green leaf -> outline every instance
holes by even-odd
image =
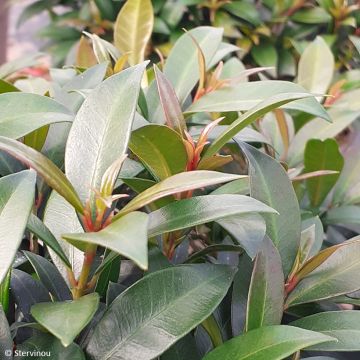
[[[339,150],[337,142],[331,138],[324,141],[313,139],[308,141],[305,149],[304,160],[304,173],[314,172],[321,170],[331,170],[338,171],[338,173],[330,175],[313,177],[307,180],[306,183],[312,207],[316,207],[322,204],[326,197],[337,181],[344,164],[344,160]]]
[[[238,179],[244,176],[203,170],[180,173],[172,176],[152,186],[138,195],[125,206],[113,219],[117,219],[125,214],[138,209],[154,201],[167,196],[207,186],[214,185]]]
[[[28,166],[34,169],[44,180],[48,185],[55,190],[69,202],[78,212],[83,213],[83,206],[78,195],[69,181],[58,167],[52,162],[39,152],[15,140],[0,136],[0,149],[5,151]]]
[[[158,68],[159,67],[154,66],[157,87],[159,95],[160,101],[165,117],[167,126],[168,126],[174,129],[179,133],[182,134],[186,128],[186,124],[179,101],[177,97],[174,89],[171,83],[165,76]]]
[[[35,320],[39,323],[51,333],[58,338],[65,347],[69,346],[85,326],[90,322],[98,307],[99,303],[99,296],[96,292],[91,294],[86,295],[77,300],[62,302],[39,303],[32,306],[31,313]]]
[[[223,194],[221,195],[211,195],[199,196],[171,203],[151,213],[149,217],[149,228],[148,233],[150,238],[151,237],[165,233],[191,227],[235,215],[262,212],[266,212],[274,213],[275,211],[269,207],[254,199],[243,195],[233,195]]]
[[[288,307],[296,305],[330,298],[349,293],[360,289],[360,281],[357,275],[360,270],[360,238],[356,237],[351,240],[346,241],[340,246],[319,266],[299,282],[295,289],[291,292],[286,300],[285,306]]]
[[[256,257],[252,274],[248,297],[247,306],[246,331],[270,325],[280,325],[283,314],[284,290],[284,275],[282,269],[281,259],[279,253],[269,237],[265,236],[263,246],[261,250]]]
[[[185,265],[164,269],[148,275],[123,292],[116,298],[103,318],[96,327],[93,335],[90,339],[87,349],[88,354],[95,360],[120,357],[124,360],[138,358],[145,360],[150,360],[161,354],[177,341],[208,317],[215,309],[225,295],[232,281],[234,274],[234,269],[221,265],[202,264],[198,265]],[[118,331],[114,333],[114,325]],[[130,328],[127,324],[131,324]]]
[[[326,351],[360,351],[360,344],[359,340],[360,336],[360,313],[357,311],[339,311],[323,312],[302,318],[291,323],[290,324],[297,327],[322,333],[338,340],[337,342],[327,342],[315,345],[309,348],[308,350]]]
[[[64,347],[58,339],[54,337],[49,334],[42,333],[38,333],[21,344],[17,345],[17,349],[24,352],[39,353],[45,352],[46,354],[50,354],[52,360],[62,360],[66,359],[77,360],[85,360],[85,356],[82,350],[77,344],[73,343],[66,347]],[[43,360],[47,358],[40,355],[38,356],[31,356],[31,360]],[[21,356],[17,358],[25,360],[29,358],[26,356],[21,358]]]
[[[343,205],[345,206],[336,207],[329,209],[326,214],[325,223],[328,224],[338,225],[340,224],[344,225],[345,224],[360,224],[360,206],[352,205]]]
[[[54,236],[51,232],[46,226],[38,217],[33,214],[30,214],[27,225],[27,229],[30,231],[45,243],[49,248],[55,252],[67,267],[71,269],[70,263],[66,255],[58,242]]]
[[[321,119],[317,118],[307,123],[297,132],[290,145],[288,155],[288,163],[290,167],[294,167],[303,161],[303,155],[307,141],[314,138],[322,140],[329,138],[335,137],[354,122],[358,118],[360,110],[360,101],[356,100],[360,98],[360,89],[356,89],[345,93],[336,101],[328,113],[333,122],[331,123],[325,122]]]
[[[252,25],[257,26],[261,24],[260,14],[259,12],[251,1],[247,0],[241,0],[243,1],[238,1],[227,4],[225,4],[224,8],[232,14],[251,23]]]
[[[295,12],[295,13],[291,18],[293,21],[302,23],[307,24],[322,24],[329,23],[332,19],[331,15],[324,9],[321,7],[313,7],[315,8],[301,9],[299,10]]]
[[[13,139],[17,139],[34,131],[46,125],[59,122],[70,122],[73,120],[74,116],[67,108],[54,100],[48,97],[35,94],[16,92],[1,94],[0,97],[0,132],[2,136],[9,137]]]
[[[220,252],[234,252],[240,254],[242,254],[244,251],[242,247],[237,245],[227,244],[215,244],[207,246],[201,250],[194,253],[190,256],[187,258],[186,263],[196,263],[201,259],[206,258],[207,255],[212,254],[216,254]]]
[[[310,97],[311,95],[304,93],[286,93],[276,95],[265,100],[239,116],[239,118],[230,125],[229,125],[225,131],[220,134],[212,144],[208,148],[203,156],[203,158],[209,157],[215,154],[229,141],[238,133],[256,120],[260,117],[284,104],[303,98]]]
[[[46,125],[30,133],[24,137],[24,144],[38,151],[41,151],[46,141],[47,136],[50,128],[50,125]]]
[[[73,245],[83,250],[84,250],[88,243],[99,245],[112,250],[134,261],[141,269],[147,269],[148,264],[147,251],[147,241],[148,237],[147,233],[148,217],[147,213],[137,212],[132,212],[114,221],[108,226],[99,232],[93,233],[63,234],[62,237]]]
[[[283,359],[297,351],[312,345],[328,341],[335,341],[335,339],[313,331],[305,330],[290,326],[282,325],[277,325],[273,326],[268,326],[253,330],[243,335],[234,338],[228,341],[205,356],[203,360],[255,360],[279,360]]]
[[[42,283],[53,296],[55,300],[59,301],[63,301],[71,299],[72,297],[69,289],[63,278],[59,272],[56,267],[43,257],[24,250],[24,253],[28,259]]]
[[[94,89],[84,102],[76,116],[69,134],[66,148],[65,159],[66,174],[78,192],[81,200],[85,202],[89,198],[94,189],[99,189],[103,175],[110,165],[126,153],[127,146],[135,113],[142,78],[146,63],[130,68],[110,77]]]
[[[165,64],[163,72],[165,76],[172,85],[179,100],[182,106],[199,80],[198,51],[190,35],[194,37],[202,50],[208,66],[220,45],[222,37],[223,30],[219,28],[205,27],[198,27],[189,31],[189,33],[181,36],[172,49]],[[155,80],[150,86],[147,93],[147,99],[149,111],[149,121],[157,123],[165,124],[165,119],[161,108],[160,101]]]
[[[65,254],[71,265],[71,269],[76,277],[79,276],[82,268],[84,256],[83,252],[79,250],[61,238],[62,234],[67,233],[83,232],[83,228],[73,207],[62,197],[53,190],[45,206],[44,215],[44,224],[52,233]],[[64,279],[68,279],[68,265],[64,265],[62,258],[50,248],[48,248],[52,260],[64,278]]]
[[[182,139],[178,132],[166,126],[152,124],[140,128],[134,131],[131,136],[129,146],[130,150],[135,154],[157,180],[163,180],[178,173],[185,171],[187,163],[187,153]]]
[[[200,356],[199,356],[195,340],[192,334],[188,334],[173,345],[161,356],[161,360],[200,360]]]
[[[4,80],[0,79],[0,94],[12,92],[16,92],[20,90],[14,86],[10,83],[9,83]]]
[[[17,71],[27,67],[30,67],[37,64],[38,63],[37,59],[43,55],[40,53],[35,53],[28,55],[27,55],[5,63],[0,66],[0,78],[5,78],[10,75]]]
[[[13,342],[12,339],[8,322],[5,314],[1,305],[0,303],[0,349],[1,359],[5,360],[9,360],[12,359]],[[10,355],[6,354],[10,351]]]
[[[245,215],[241,215],[230,216],[220,219],[216,220],[217,223],[226,230],[226,231],[233,239],[237,243],[242,246],[248,255],[253,259],[258,252],[262,244],[266,231],[266,225],[265,221],[262,216],[255,214]]]
[[[11,273],[11,269],[9,269],[9,270],[3,281],[0,284],[0,305],[3,308],[4,312],[7,312],[9,308],[10,296],[10,285]]]
[[[273,67],[275,68],[268,71],[271,75],[272,75],[276,77],[277,72],[276,70],[278,62],[278,55],[275,47],[269,42],[261,42],[258,46],[253,46],[251,50],[251,54],[256,63],[260,66],[265,67]]]
[[[235,86],[225,87],[207,94],[202,97],[186,109],[186,113],[201,112],[216,112],[239,111],[246,111],[262,104],[269,104],[276,102],[278,97],[284,101],[287,96],[294,102],[279,104],[276,107],[284,106],[284,108],[302,111],[329,120],[330,118],[322,106],[317,102],[315,98],[311,98],[305,89],[300,85],[284,81],[270,80],[272,81],[257,81],[245,83],[241,83]],[[296,96],[301,94],[303,98],[305,93],[309,98],[296,100]]]
[[[335,66],[335,62],[333,54],[331,50],[324,40],[319,35],[315,40],[308,45],[300,57],[298,68],[298,83],[311,92],[317,94],[324,94],[330,85],[333,75]]]
[[[108,288],[110,282],[117,282],[119,278],[121,262],[121,257],[118,255],[114,256],[114,252],[106,251],[104,255],[105,257],[101,265],[105,264],[104,265],[102,270],[97,269],[96,272],[98,272],[100,275],[97,282],[95,290],[101,297],[105,297],[107,292]],[[109,257],[110,255],[110,259],[106,259]]]
[[[116,47],[124,54],[129,52],[129,56],[128,60],[130,65],[133,66],[144,61],[146,47],[152,32],[154,21],[153,9],[151,0],[128,0],[121,9],[117,17],[114,27],[114,42]]]
[[[2,259],[0,263],[0,284],[4,280],[13,261],[24,234],[28,217],[32,209],[34,199],[36,175],[34,171],[24,171],[22,172],[7,176],[0,179],[0,258]]]
[[[301,227],[299,205],[292,184],[282,166],[276,160],[247,144],[239,144],[248,159],[249,166],[250,186],[250,192],[251,196],[266,204],[276,210],[280,214],[264,214],[267,226],[267,233],[279,251],[282,260],[284,275],[287,276],[291,269],[296,256],[300,240],[300,231]]]

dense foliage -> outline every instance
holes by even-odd
[[[360,276],[360,171],[359,147],[360,75],[354,50],[342,40],[331,48],[327,36],[310,37],[324,28],[311,22],[312,31],[300,39],[302,49],[293,59],[292,82],[276,79],[282,67],[270,68],[269,55],[255,56],[258,40],[260,52],[274,46],[282,52],[287,31],[298,28],[297,21],[325,13],[333,5],[349,8],[349,4],[321,2],[312,16],[302,3],[273,7],[272,19],[262,10],[257,25],[245,18],[249,30],[239,21],[230,25],[244,35],[259,36],[252,40],[252,50],[240,61],[238,48],[228,42],[231,9],[240,4],[254,14],[251,2],[201,1],[210,11],[196,6],[200,1],[188,2],[191,18],[180,11],[172,29],[183,26],[190,29],[180,36],[174,29],[175,44],[152,65],[146,58],[157,60],[148,50],[148,44],[169,40],[154,33],[161,22],[175,17],[163,14],[164,8],[177,9],[173,2],[128,0],[120,4],[95,1],[89,3],[107,19],[116,20],[113,43],[97,35],[90,24],[76,48],[73,66],[50,70],[41,77],[27,76],[37,68],[37,55],[0,65],[0,359],[21,358],[47,358],[41,352],[51,352],[51,359],[120,359],[203,360],[347,359],[343,352],[360,352]],[[271,23],[286,10],[280,32],[259,33],[253,30]],[[353,24],[333,15],[335,37],[343,38],[343,28]],[[226,25],[224,29],[213,26],[192,27],[201,13],[212,25]],[[37,11],[50,2],[41,2],[22,19]],[[346,57],[343,46],[355,56]],[[359,39],[352,35],[351,41],[356,45]],[[86,4],[76,3],[80,12]]]

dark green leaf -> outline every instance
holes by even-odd
[[[36,272],[39,278],[42,283],[53,296],[57,301],[63,301],[68,300],[72,298],[70,291],[66,283],[56,267],[43,257],[27,251],[23,251],[28,259]]]
[[[274,325],[280,325],[283,313],[284,291],[284,278],[280,256],[272,241],[266,236],[261,250],[256,257],[250,284],[247,305],[246,330],[247,331],[265,326]]]
[[[301,227],[299,207],[298,202],[292,184],[282,166],[276,160],[254,148],[249,145],[244,144],[240,144],[249,162],[250,190],[250,195],[275,209],[280,214],[264,214],[267,226],[267,233],[277,248],[280,254],[282,259],[284,275],[287,276],[291,269],[296,256],[300,240],[300,231]]]
[[[284,325],[276,325],[256,329],[234,338],[228,341],[205,356],[203,360],[254,360],[278,360],[283,359],[297,351],[306,347],[323,342],[336,340],[328,336],[315,332]]]
[[[91,294],[86,295],[76,300],[65,302],[57,302],[39,303],[32,306],[31,313],[38,323],[39,323],[51,333],[58,338],[65,347],[69,346],[84,327],[90,322],[98,307],[99,303],[99,296],[96,292]]]
[[[138,358],[149,360],[161,354],[172,345],[208,317],[214,310],[226,293],[232,281],[234,274],[234,269],[219,265],[203,264],[199,265],[183,265],[162,270],[148,275],[129,288],[116,298],[107,312],[96,328],[87,348],[87,352],[94,359],[105,359],[113,357],[120,357],[124,360]],[[114,333],[114,325],[118,331]],[[132,323],[131,327],[125,325]],[[193,301],[195,297],[198,301]]]
[[[323,312],[316,314],[294,321],[290,325],[313,331],[319,332],[337,339],[338,342],[327,342],[315,345],[309,348],[309,350],[332,351],[360,351],[360,311],[350,311],[339,311]]]

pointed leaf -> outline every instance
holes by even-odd
[[[114,38],[115,46],[119,49],[121,53],[129,53],[129,64],[133,66],[143,61],[144,59],[146,47],[152,32],[154,21],[153,9],[151,0],[128,0],[121,9],[117,17],[114,27]]]
[[[83,213],[83,206],[79,198],[72,185],[59,168],[52,162],[39,152],[15,140],[14,140],[0,136],[0,149],[5,151],[36,171],[44,180],[48,185],[55,190],[69,202],[78,212]]]
[[[154,201],[167,196],[182,192],[196,189],[202,187],[218,184],[238,179],[242,177],[241,175],[234,175],[212,171],[198,170],[200,171],[185,172],[174,175],[152,186],[138,195],[123,208],[114,218],[115,219],[125,214],[138,209]]]
[[[59,272],[56,267],[43,257],[27,251],[24,252],[37,274],[40,280],[57,301],[63,301],[71,299],[72,297],[69,289],[63,278]]]
[[[293,326],[322,333],[337,339],[338,342],[321,343],[310,347],[309,350],[326,351],[360,351],[360,344],[359,340],[360,336],[360,313],[357,311],[338,311],[324,312],[305,317],[290,323]]]
[[[90,196],[92,189],[100,189],[102,176],[112,163],[126,153],[127,146],[135,113],[142,78],[146,63],[128,69],[110,77],[93,90],[84,102],[76,116],[68,137],[65,156],[65,163],[66,173],[75,188],[79,193],[80,199],[85,202]]]
[[[56,253],[68,268],[72,268],[71,267],[70,263],[66,255],[58,242],[54,236],[42,221],[38,217],[33,214],[30,214],[27,225],[27,229],[37,236],[40,239],[52,250]]]
[[[84,249],[88,243],[99,245],[112,250],[134,261],[137,265],[143,269],[147,269],[148,264],[147,251],[147,235],[148,215],[141,212],[132,212],[114,221],[108,226],[99,232],[93,233],[65,234],[61,236],[67,241],[81,249]]]
[[[295,94],[307,94],[307,99],[297,100],[293,97],[294,102],[279,104],[277,108],[284,104],[284,108],[302,111],[329,120],[330,118],[324,109],[316,100],[313,95],[309,94],[302,86],[289,82],[283,81],[272,80],[268,81],[258,81],[245,83],[241,83],[235,86],[225,87],[205,95],[189,107],[186,111],[187,113],[200,112],[247,111],[257,106],[261,103],[281,95],[284,97],[286,93],[290,98],[292,93],[295,98]]]
[[[151,237],[164,233],[178,230],[202,224],[235,215],[241,214],[263,212],[274,212],[274,210],[258,201],[249,197],[241,195],[232,195],[225,194],[221,195],[208,195],[195,197],[178,201],[165,206],[156,211],[150,213],[149,220],[149,237]]]
[[[166,77],[173,87],[181,107],[199,80],[198,53],[189,34],[190,34],[196,39],[204,54],[208,69],[210,63],[221,43],[223,29],[205,26],[198,27],[181,36],[175,44],[170,53],[165,64],[163,72]],[[155,80],[150,86],[147,93],[147,99],[149,111],[149,121],[164,124],[165,120],[161,107]]]
[[[178,173],[185,171],[188,159],[187,153],[181,136],[177,132],[166,126],[152,124],[140,128],[134,131],[131,136],[129,146],[130,149],[139,159],[157,180],[163,180]]]
[[[280,214],[264,214],[267,226],[267,233],[277,248],[280,254],[282,259],[284,275],[287,276],[291,269],[296,256],[300,240],[300,231],[301,227],[299,206],[292,184],[282,166],[275,160],[249,145],[245,144],[240,144],[249,162],[250,190],[250,195],[276,210]]]
[[[248,297],[247,306],[246,331],[251,330],[265,326],[274,325],[280,325],[283,313],[284,289],[284,278],[280,255],[269,237],[265,236],[262,249],[256,257],[252,274]]]
[[[295,352],[306,347],[316,344],[328,341],[335,341],[335,339],[313,331],[305,330],[290,326],[282,325],[274,325],[253,330],[243,335],[234,338],[212,351],[202,359],[205,360],[219,360],[217,359],[228,360],[278,360],[286,358]]]
[[[24,171],[13,175],[9,175],[0,179],[0,256],[1,260],[0,265],[0,282],[1,284],[11,266],[21,242],[26,226],[27,220],[32,209],[34,199],[36,175],[34,171]]]
[[[226,293],[232,281],[234,274],[234,269],[221,265],[200,264],[196,265],[185,265],[164,269],[148,275],[123,292],[116,298],[103,318],[96,327],[86,350],[93,359],[99,359],[120,358],[124,360],[138,358],[149,360],[158,356],[209,316],[214,310]],[[126,324],[132,323],[131,328]],[[118,331],[114,332],[114,325]]]
[[[287,93],[281,94],[270,97],[249,110],[243,114],[239,116],[239,118],[230,125],[228,127],[225,131],[221,133],[205,152],[204,157],[209,157],[215,154],[228,142],[243,129],[268,112],[277,108],[284,104],[291,102],[295,100],[301,99],[312,96],[308,94],[304,93]]]
[[[31,309],[31,313],[36,320],[52,334],[58,338],[65,347],[69,346],[85,326],[90,322],[98,307],[99,303],[99,296],[96,292],[91,294],[86,295],[77,300],[70,301],[66,302],[42,303],[35,304]]]
[[[167,126],[172,128],[182,135],[186,129],[186,124],[179,101],[177,97],[174,89],[171,83],[165,76],[158,68],[159,67],[154,66],[157,87],[159,95],[161,106],[165,116]]]
[[[360,289],[360,281],[357,275],[360,270],[360,239],[356,237],[351,240],[346,241],[341,246],[337,247],[336,251],[319,266],[301,281],[289,295],[286,301],[286,307],[330,298],[349,293]]]
[[[9,137],[13,139],[17,139],[34,131],[46,125],[58,122],[70,122],[73,120],[74,116],[67,108],[54,100],[48,97],[35,94],[17,92],[0,94],[0,133],[2,136]]]

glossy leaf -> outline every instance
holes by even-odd
[[[274,325],[280,325],[283,313],[284,289],[284,277],[281,260],[279,253],[270,239],[266,236],[264,239],[263,246],[257,256],[256,256],[252,274],[247,303],[246,330],[247,331],[265,326]]]
[[[0,263],[0,282],[1,284],[11,266],[21,242],[26,226],[27,220],[32,209],[34,199],[36,175],[34,171],[24,171],[13,175],[9,175],[0,179],[0,258],[2,259]]]
[[[51,354],[51,360],[61,360],[65,359],[78,360],[85,360],[85,356],[82,350],[77,344],[73,343],[66,347],[64,347],[58,339],[54,337],[49,334],[42,333],[38,333],[26,341],[21,344],[17,345],[17,349],[21,352],[40,353]],[[34,360],[42,360],[45,358],[40,355],[38,356],[30,356]],[[19,357],[20,359],[23,357]]]
[[[0,136],[0,149],[5,151],[28,166],[34,169],[44,180],[47,184],[49,186],[55,190],[69,202],[78,212],[83,213],[83,206],[78,195],[69,181],[58,167],[52,162],[39,152],[15,140],[14,140]]]
[[[241,195],[230,195],[224,194],[222,195],[212,195],[200,196],[182,200],[167,205],[156,211],[150,213],[149,222],[149,228],[148,232],[150,237],[169,232],[202,224],[235,215],[261,212],[274,212],[274,210],[258,201],[249,197]]]
[[[31,313],[38,322],[52,334],[58,338],[65,347],[70,345],[83,328],[89,323],[98,308],[99,302],[99,297],[97,293],[91,293],[93,294],[86,295],[77,300],[67,302],[41,303],[35,304],[31,309]]]
[[[311,92],[317,94],[324,94],[330,85],[333,75],[335,64],[334,57],[329,47],[323,39],[319,35],[315,40],[308,45],[300,57],[298,68],[298,83]]]
[[[264,327],[250,331],[243,335],[234,338],[226,342],[221,346],[218,347],[203,358],[203,360],[219,360],[217,359],[228,360],[279,360],[283,359],[297,351],[312,345],[328,341],[336,341],[333,338],[319,333],[290,326],[282,325]]]
[[[177,132],[166,126],[152,124],[141,128],[134,131],[131,136],[129,146],[130,149],[139,159],[157,180],[163,180],[178,173],[185,171],[188,159],[186,150],[182,138]]]
[[[313,97],[312,99],[304,88],[296,84],[289,82],[271,80],[273,81],[258,81],[246,83],[241,83],[237,85],[229,87],[225,87],[205,95],[189,107],[186,112],[190,113],[197,112],[246,111],[251,109],[263,102],[270,102],[272,98],[276,99],[277,95],[285,101],[286,93],[291,99],[291,93],[295,102],[278,104],[277,108],[284,104],[284,108],[297,110],[309,113],[323,118],[329,121],[329,117],[323,107]],[[295,95],[303,94],[304,98],[306,93],[309,98],[295,101]]]
[[[323,343],[315,345],[309,348],[309,350],[326,351],[360,351],[360,345],[359,341],[360,331],[360,313],[357,311],[350,311],[339,311],[323,312],[302,318],[291,323],[291,325],[305,329],[319,332],[337,339],[339,341],[335,342]]]
[[[173,345],[161,356],[161,360],[201,360],[196,346],[195,340],[192,334],[188,334]]]
[[[178,98],[172,85],[163,73],[155,66],[154,68],[155,72],[156,82],[160,100],[161,106],[165,116],[167,126],[171,127],[181,134],[182,134],[186,128],[186,124]]]
[[[265,100],[249,110],[243,114],[235,121],[219,136],[216,139],[208,148],[203,156],[208,157],[215,154],[217,152],[229,141],[238,133],[259,118],[268,112],[277,108],[284,104],[300,99],[305,98],[311,95],[304,93],[293,93],[291,94],[282,94],[276,95]]]
[[[70,122],[73,120],[74,116],[67,108],[49,97],[27,93],[13,92],[13,93],[0,94],[0,132],[2,136],[9,137],[13,139],[17,139],[42,127],[49,124],[59,122]]]
[[[337,142],[332,139],[328,139],[323,142],[321,140],[313,139],[306,144],[304,159],[305,168],[303,172],[308,173],[321,170],[333,170],[338,172],[337,174],[321,176],[318,176],[307,180],[306,182],[309,193],[310,200],[313,207],[316,207],[322,204],[329,192],[335,184],[339,176],[344,164],[344,160],[339,150]]]
[[[105,359],[113,357],[118,357],[124,359],[132,359],[140,357],[144,360],[150,360],[161,354],[177,341],[208,317],[214,310],[226,293],[232,281],[234,270],[226,266],[205,264],[198,265],[184,265],[166,269],[150,274],[119,295],[114,301],[103,318],[96,327],[86,350],[93,359]],[[113,333],[115,325],[117,332]],[[131,328],[125,324],[131,324]],[[193,301],[196,296],[197,302]]]
[[[152,186],[138,195],[125,206],[114,218],[115,219],[125,214],[138,209],[154,201],[167,196],[207,186],[214,185],[238,179],[242,177],[241,175],[234,175],[212,171],[198,170],[199,171],[186,172],[174,175]]]
[[[329,257],[319,266],[301,281],[289,295],[286,301],[286,307],[330,298],[349,293],[360,289],[360,281],[356,275],[360,268],[360,242],[358,238],[354,238],[337,247],[330,257]]]
[[[38,276],[43,285],[44,285],[57,301],[63,301],[68,300],[72,298],[70,291],[62,276],[56,268],[56,267],[43,257],[33,253],[25,251],[25,254]]]
[[[4,80],[0,79],[0,94],[11,92],[16,92],[20,90],[15,87],[15,86],[10,83],[9,83]]]
[[[252,214],[248,215],[243,215],[229,216],[215,221],[229,233],[235,242],[242,246],[249,256],[253,259],[256,255],[260,249],[265,235],[266,229],[266,225],[265,221],[262,216],[256,214]]]
[[[73,207],[62,197],[53,190],[48,200],[44,212],[44,224],[51,232],[64,252],[71,265],[71,268],[75,276],[79,276],[83,263],[84,253],[61,238],[62,234],[67,233],[71,233],[84,232],[76,213]],[[68,266],[63,263],[62,257],[57,254],[56,252],[49,248],[48,249],[53,262],[64,278],[67,279],[68,275]]]
[[[181,107],[199,80],[198,55],[197,49],[189,35],[193,36],[201,48],[208,66],[220,45],[222,37],[222,29],[218,28],[204,26],[193,29],[187,34],[182,35],[171,50],[163,70],[164,74],[173,87],[181,105]],[[160,101],[157,90],[157,86],[154,81],[150,86],[147,93],[147,99],[149,110],[149,121],[164,124],[165,118],[162,112]]]
[[[33,321],[33,320],[30,314],[30,310],[32,305],[43,302],[51,301],[50,296],[48,291],[40,281],[34,279],[32,276],[25,272],[21,271],[17,269],[13,269],[11,273],[11,293],[15,300],[17,306],[23,315],[25,320],[28,322]]]
[[[249,165],[250,187],[250,195],[276,210],[280,214],[264,214],[267,226],[267,234],[274,243],[278,250],[282,260],[284,275],[287,276],[291,269],[296,256],[300,240],[300,232],[301,226],[298,202],[292,184],[282,166],[275,160],[249,145],[241,144],[240,145],[248,160]]]
[[[67,267],[71,268],[70,263],[66,255],[58,242],[54,236],[42,221],[38,217],[33,214],[30,214],[26,228],[29,230],[40,239],[52,250],[56,253]]]
[[[148,264],[147,251],[147,234],[148,216],[146,213],[138,212],[132,212],[113,222],[102,230],[94,233],[64,234],[61,237],[83,251],[88,243],[99,245],[112,250],[134,261],[141,269],[147,269]]]
[[[135,113],[141,81],[146,63],[130,68],[110,77],[93,90],[84,102],[76,116],[68,137],[65,156],[65,166],[67,175],[79,194],[80,198],[84,202],[89,199],[92,191],[100,188],[102,176],[109,167],[116,160],[125,154]],[[116,94],[115,99],[112,94]]]
[[[119,49],[121,53],[129,53],[129,57],[128,60],[130,65],[133,66],[144,61],[146,47],[151,35],[153,27],[154,19],[152,4],[151,0],[128,0],[121,9],[117,17],[114,27],[114,40],[115,46]]]

